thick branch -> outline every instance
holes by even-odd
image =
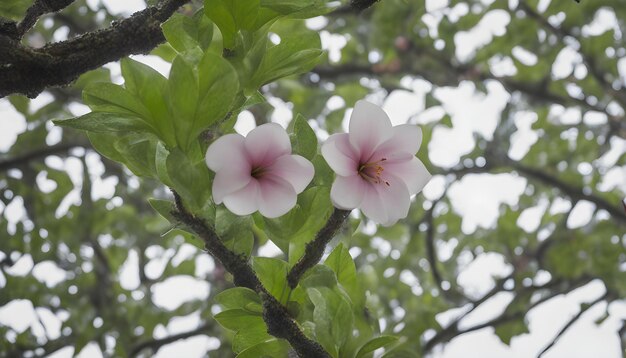
[[[33,98],[48,87],[68,85],[83,73],[131,54],[147,53],[165,40],[160,25],[172,15],[178,8],[189,0],[167,0],[160,6],[150,7],[134,14],[129,18],[115,23],[108,28],[87,33],[81,36],[62,42],[50,44],[40,49],[34,49],[24,46],[12,38],[0,35],[0,47],[4,49],[0,54],[0,97],[19,92]]]
[[[189,227],[204,241],[206,250],[214,257],[222,263],[228,272],[232,273],[235,286],[245,287],[258,292],[262,289],[262,284],[248,263],[246,258],[233,252],[226,247],[213,229],[208,226],[203,219],[199,218],[188,212],[178,194],[174,192],[176,210],[171,213],[175,218]]]
[[[335,209],[329,218],[326,224],[316,235],[315,239],[307,244],[305,250],[304,254],[292,268],[289,272],[287,278],[289,284],[291,288],[295,288],[303,274],[318,263],[322,257],[326,246],[341,227],[350,213],[350,211],[338,209]]]
[[[264,311],[263,316],[268,329],[268,333],[276,337],[286,339],[301,358],[330,358],[329,354],[316,342],[306,337],[297,324],[289,315],[285,307],[267,292],[244,256],[238,255],[228,249],[214,231],[201,219],[187,211],[179,195],[174,192],[176,210],[170,212],[175,218],[189,227],[205,242],[205,248],[214,258],[220,261],[233,276],[235,285],[252,289],[259,294],[263,302]]]
[[[362,11],[372,6],[377,2],[381,0],[351,0],[350,2],[350,6],[358,11]]]

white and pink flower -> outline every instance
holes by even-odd
[[[314,168],[310,161],[298,155],[293,155],[290,140],[285,130],[279,124],[269,123],[255,128],[245,137],[238,134],[228,134],[221,137],[208,148],[206,155],[206,162],[209,168],[216,173],[212,189],[213,199],[216,204],[223,203],[232,212],[238,215],[248,215],[258,211],[265,217],[274,218],[284,215],[295,206],[298,194],[304,190],[313,178]]]
[[[337,175],[331,190],[331,200],[337,208],[348,210],[359,208],[371,219],[384,225],[390,225],[407,216],[410,204],[410,196],[419,193],[430,179],[431,175],[420,160],[415,157],[422,140],[422,133],[420,128],[414,125],[405,124],[393,127],[386,113],[379,107],[366,101],[357,101],[350,119],[349,133],[333,134],[322,147],[322,155]]]

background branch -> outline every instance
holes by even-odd
[[[47,147],[38,149],[28,152],[0,161],[0,172],[19,167],[28,164],[31,160],[43,159],[49,156],[68,152],[69,151],[74,148],[82,148],[90,146],[88,142],[79,142],[61,143]]]
[[[21,22],[17,26],[17,30],[15,34],[15,39],[18,40],[29,30],[33,27],[39,18],[44,14],[59,11],[73,3],[76,0],[35,0],[32,6],[28,8],[25,16]]]
[[[583,314],[592,307],[606,299],[608,291],[602,295],[592,302],[588,304],[582,306],[579,312],[568,321],[565,325],[557,334],[547,346],[538,354],[537,358],[540,358],[554,346],[563,335],[574,323],[580,319]]]
[[[179,340],[184,339],[203,334],[207,334],[213,324],[207,322],[192,330],[165,337],[160,339],[155,339],[141,342],[132,348],[129,354],[132,357],[136,356],[141,353],[145,349],[149,349],[153,353],[157,352],[162,346],[175,342]]]

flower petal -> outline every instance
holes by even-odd
[[[353,209],[360,206],[368,189],[369,185],[360,175],[356,174],[348,177],[338,175],[332,185],[330,196],[334,206],[340,209],[347,210]]]
[[[228,134],[219,138],[208,147],[205,160],[207,165],[212,171],[216,172],[223,167],[232,165],[232,163],[248,163],[247,155],[245,150],[244,141],[244,137],[238,134]]]
[[[344,133],[340,134],[332,134],[321,147],[321,153],[328,164],[338,175],[345,176],[350,176],[355,175],[358,171],[358,155],[354,151],[350,143],[348,134]]]
[[[392,130],[393,134],[390,139],[380,145],[376,150],[372,158],[374,160],[378,160],[378,157],[387,157],[388,160],[394,160],[398,157],[402,157],[406,154],[415,155],[419,149],[422,141],[422,131],[420,127],[408,124],[404,124],[393,127]]]
[[[283,155],[287,154],[291,154],[291,144],[288,136],[285,130],[279,125],[275,123],[268,123],[257,127],[250,132],[245,139],[245,148],[252,165],[266,167],[272,164],[274,160]]]
[[[385,180],[386,184],[375,184],[371,185],[361,205],[362,212],[371,219],[386,226],[391,225],[408,215],[410,204],[410,197],[408,189],[405,183],[399,178],[393,175],[386,175]]]
[[[389,139],[393,134],[391,122],[386,113],[379,107],[367,101],[362,100],[357,102],[351,116],[349,126],[349,140],[353,147],[359,151],[361,163],[371,157],[377,147],[382,143]]]
[[[240,216],[252,214],[259,209],[260,195],[260,185],[256,179],[251,179],[247,185],[241,189],[224,197],[223,200],[225,206],[233,213]]]
[[[412,157],[410,160],[406,161],[393,162],[385,164],[385,171],[401,179],[406,185],[409,191],[410,195],[414,195],[420,192],[432,177],[422,162],[417,157]]]
[[[311,181],[314,175],[314,168],[311,162],[299,155],[285,155],[280,157],[269,167],[266,169],[268,174],[277,176],[283,179],[293,186],[296,193],[301,193]]]
[[[246,170],[240,166],[235,166],[233,167],[224,167],[216,173],[212,187],[213,201],[217,204],[223,203],[224,197],[245,187],[252,179],[249,168]]]
[[[389,219],[382,200],[379,194],[374,185],[368,185],[367,189],[364,193],[364,197],[360,207],[365,216],[374,221],[378,223],[386,223]]]
[[[268,175],[259,180],[260,188],[260,195],[259,210],[262,215],[268,218],[277,218],[287,213],[296,205],[297,199],[297,195],[291,184],[284,180],[278,177]]]

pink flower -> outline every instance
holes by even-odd
[[[290,140],[285,130],[279,124],[269,123],[255,128],[245,137],[238,134],[228,134],[221,137],[209,146],[206,155],[206,162],[209,168],[216,173],[212,188],[213,201],[217,204],[224,203],[229,210],[238,215],[247,215],[258,211],[265,217],[274,218],[284,215],[295,206],[298,194],[304,190],[313,178],[314,170],[313,165],[306,159],[298,155],[292,155]]]
[[[419,127],[407,124],[392,127],[390,120],[382,108],[365,101],[358,101],[350,118],[349,133],[333,134],[322,147],[322,155],[337,175],[331,190],[331,196],[334,206],[348,210],[359,208],[371,219],[384,225],[390,225],[407,216],[410,204],[410,196],[419,193],[429,180],[431,176],[421,161],[415,157],[422,140],[422,133]]]

